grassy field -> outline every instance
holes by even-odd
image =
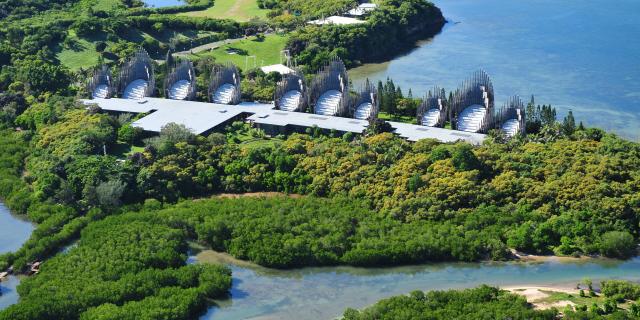
[[[95,48],[95,43],[86,39],[78,38],[73,31],[69,31],[69,37],[73,39],[71,47],[66,47],[58,46],[56,57],[63,65],[74,71],[83,68],[91,67],[97,65],[99,59],[99,55]]]
[[[255,56],[255,64],[257,67],[280,63],[280,53],[284,48],[287,40],[287,36],[275,35],[268,35],[262,42],[253,37],[236,42],[231,44],[225,45],[211,51],[203,52],[195,54],[193,58],[213,57],[218,63],[231,62],[243,69],[249,68],[250,69],[254,67],[254,62],[252,57],[247,66],[245,62],[249,56]],[[229,53],[230,50],[234,50],[241,53]]]
[[[238,21],[247,21],[254,17],[265,18],[268,11],[259,8],[256,0],[216,0],[213,6],[205,10],[180,13],[180,15],[184,15],[198,17],[204,17],[222,19],[230,19]]]

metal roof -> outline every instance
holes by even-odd
[[[242,113],[254,113],[263,110],[270,110],[274,106],[271,104],[243,103],[236,105],[228,105],[189,101],[185,101],[157,98],[146,98],[141,100],[123,99],[111,98],[113,99],[96,99],[83,101],[85,105],[97,104],[102,110],[137,113],[143,113],[152,112],[152,113],[132,123],[133,127],[139,127],[146,131],[159,132],[162,127],[169,123],[176,123],[184,125],[196,134],[200,134],[209,130],[225,122]]]
[[[133,126],[142,128],[146,131],[157,132],[165,125],[171,123],[183,124],[196,134],[200,134],[218,126],[243,113],[253,114],[247,118],[254,123],[271,125],[284,127],[289,126],[311,127],[316,126],[323,129],[357,133],[362,133],[369,124],[367,120],[313,114],[309,113],[284,111],[275,109],[274,104],[248,103],[243,103],[236,105],[226,105],[203,102],[185,101],[157,98],[146,98],[139,100],[112,98],[110,99],[102,99],[82,100],[85,105],[97,104],[102,110],[137,113],[151,113],[133,123]],[[452,142],[463,140],[473,144],[481,144],[486,136],[482,134],[396,122],[389,122],[398,135],[411,141],[429,138],[436,139],[443,142]]]
[[[429,138],[438,140],[442,142],[455,142],[459,140],[462,140],[475,145],[478,145],[482,143],[487,136],[484,134],[467,132],[435,127],[431,127],[390,121],[389,124],[395,129],[395,133],[410,141],[416,141]]]

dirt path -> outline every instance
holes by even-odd
[[[240,16],[243,14],[242,10],[248,3],[252,1],[253,0],[236,0],[234,4],[227,12],[227,16]]]
[[[185,56],[194,53],[202,52],[203,51],[216,49],[227,44],[229,44],[234,43],[243,39],[245,38],[243,37],[239,38],[227,39],[225,40],[217,41],[205,44],[198,46],[195,47],[190,50],[187,50],[174,53],[174,55],[179,56]]]

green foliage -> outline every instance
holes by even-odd
[[[118,129],[117,135],[118,139],[118,140],[129,144],[133,144],[137,142],[141,136],[143,132],[142,128],[130,126],[132,125],[128,123],[123,125]]]
[[[413,44],[416,38],[423,38],[436,33],[440,30],[445,21],[439,9],[429,2],[421,0],[406,0],[401,2],[393,0],[378,1],[379,6],[377,10],[373,11],[367,19],[367,23],[351,25],[337,25],[307,26],[292,33],[286,48],[296,57],[298,62],[304,64],[309,71],[315,72],[333,56],[340,56],[349,66],[364,62],[380,61]],[[330,3],[321,7],[333,10]],[[318,7],[313,10],[314,14],[319,12]]]
[[[18,68],[16,80],[26,84],[28,89],[32,92],[37,93],[46,91],[53,92],[66,91],[71,81],[71,77],[67,69],[61,66],[52,65],[40,60],[28,60],[21,63]]]
[[[97,317],[108,319],[131,319],[150,318],[177,319],[192,318],[206,308],[206,299],[223,296],[231,285],[230,271],[226,268],[210,265],[185,265],[186,242],[184,232],[150,221],[143,222],[130,219],[115,218],[105,220],[91,225],[84,230],[77,246],[66,253],[45,261],[38,276],[24,279],[17,289],[21,297],[20,302],[0,312],[0,319],[93,319]]]
[[[534,310],[523,297],[496,288],[482,286],[477,288],[458,291],[453,290],[447,291],[432,291],[424,293],[420,291],[416,291],[407,296],[398,296],[382,300],[373,305],[361,311],[349,309],[343,314],[344,320],[375,319],[524,319],[556,319],[558,313],[557,309],[545,310]]]
[[[601,286],[601,291],[605,296],[613,298],[618,297],[625,299],[632,300],[636,300],[640,298],[640,284],[622,280],[608,280],[606,281],[602,281]]]
[[[600,250],[603,255],[611,257],[623,258],[627,258],[632,256],[636,254],[637,248],[636,242],[633,236],[629,232],[625,231],[611,231],[603,234],[600,244]]]

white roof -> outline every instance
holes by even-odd
[[[348,11],[347,14],[353,16],[360,16],[364,15],[369,12],[375,10],[377,7],[377,5],[373,3],[362,3],[357,7]]]
[[[480,145],[486,137],[485,134],[465,132],[461,131],[435,127],[430,127],[418,125],[389,121],[389,124],[395,129],[395,133],[404,138],[410,141],[416,141],[429,138],[438,140],[442,142],[455,142],[459,140],[462,140],[475,145]]]
[[[260,69],[265,73],[275,72],[285,75],[283,74],[288,74],[293,72],[293,69],[290,68],[282,64],[273,64],[275,65],[270,65],[261,67]]]
[[[148,97],[140,100],[114,98],[108,99],[101,99],[83,100],[84,105],[97,104],[102,110],[136,113],[152,113],[132,123],[134,127],[139,127],[146,131],[159,132],[162,127],[170,123],[183,124],[195,134],[200,134],[222,124],[243,113],[253,114],[247,118],[254,123],[272,125],[284,127],[288,125],[306,127],[316,126],[323,129],[347,132],[361,133],[368,125],[369,121],[343,117],[329,116],[298,112],[276,110],[274,104],[248,103],[243,103],[236,105],[229,105]],[[481,144],[486,136],[482,134],[396,122],[388,122],[394,128],[396,134],[411,141],[415,141],[427,138],[432,138],[444,142],[452,142],[463,140],[473,144]]]
[[[362,133],[368,125],[368,121],[342,117],[320,115],[316,114],[297,112],[293,112],[278,110],[268,110],[270,111],[256,113],[248,118],[248,120],[258,124],[265,124],[279,126],[283,127],[289,125],[308,127],[316,126],[323,129],[347,132]]]
[[[364,23],[366,23],[366,21],[360,20],[355,18],[338,16],[330,16],[330,17],[323,19],[315,20],[307,22],[310,24],[323,25],[327,24],[346,25]]]
[[[132,123],[133,126],[141,128],[146,131],[159,132],[162,127],[170,123],[176,123],[184,125],[196,134],[201,134],[225,122],[242,113],[254,113],[260,110],[269,110],[275,106],[271,104],[243,103],[236,105],[217,104],[202,102],[186,101],[148,97],[141,100],[125,99],[114,98],[108,99],[96,99],[83,101],[85,105],[92,104],[97,104],[102,110],[137,113],[143,113],[152,112],[152,113]]]

